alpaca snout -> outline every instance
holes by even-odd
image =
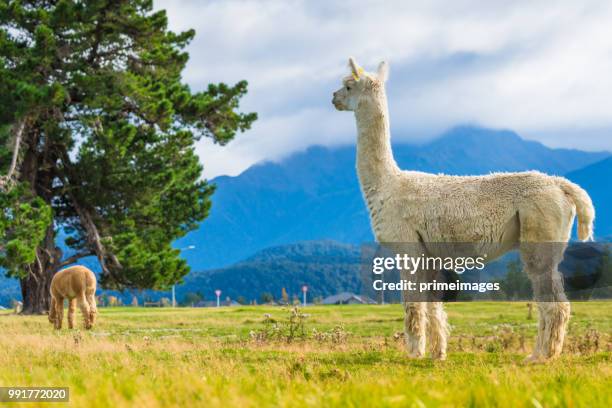
[[[336,93],[334,93],[332,99],[332,103],[336,109],[341,110],[343,109],[342,104],[339,99]]]

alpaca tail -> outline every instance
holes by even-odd
[[[594,228],[593,224],[595,216],[595,210],[590,197],[586,191],[576,184],[571,182],[564,178],[559,178],[559,185],[565,194],[571,198],[576,208],[576,212],[578,219],[578,238],[583,241],[589,240],[593,240]]]

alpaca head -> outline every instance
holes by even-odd
[[[384,90],[384,84],[388,75],[388,64],[383,61],[379,65],[376,73],[365,72],[357,63],[352,57],[349,60],[350,74],[342,80],[342,88],[334,92],[332,102],[338,111],[355,111],[359,108],[365,108],[379,104],[380,100],[385,97]]]

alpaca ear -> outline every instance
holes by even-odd
[[[349,66],[351,70],[351,73],[355,81],[359,81],[361,75],[363,71],[363,69],[359,67],[354,58],[353,57],[349,57]]]
[[[385,82],[387,81],[389,73],[389,66],[387,62],[385,61],[381,61],[377,69],[377,75],[380,81]]]

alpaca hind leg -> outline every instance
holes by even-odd
[[[552,302],[553,308],[551,315],[551,332],[549,349],[547,350],[549,358],[557,358],[562,352],[568,325],[570,318],[571,308],[569,302]]]
[[[71,299],[70,301],[69,299],[68,318],[68,325],[69,329],[73,329],[74,327],[76,311],[76,299]]]
[[[77,299],[78,305],[82,313],[84,320],[86,330],[91,328],[90,309],[90,308],[86,298],[85,294],[81,294],[81,295],[77,297]]]
[[[565,335],[570,316],[570,305],[566,298],[563,286],[563,278],[557,269],[565,248],[565,244],[559,243],[541,243],[539,244],[530,244],[535,248],[527,250],[521,249],[521,253],[527,274],[532,282],[534,297],[538,304],[539,320],[538,333],[534,350],[528,361],[535,361],[557,357],[562,351]]]
[[[539,347],[539,352],[537,357],[548,359],[558,357],[562,351],[565,335],[570,316],[570,303],[568,302],[563,289],[563,278],[554,265],[546,270],[543,274],[532,279],[535,297],[538,302],[538,306],[540,321],[537,343]]]
[[[59,297],[55,299],[55,329],[60,330],[62,327],[62,323],[64,315],[64,299]]]
[[[526,361],[533,362],[537,362],[543,358],[543,351],[544,347],[543,343],[545,336],[544,334],[547,326],[548,315],[545,310],[541,310],[543,306],[545,308],[546,303],[538,303],[538,329],[535,342],[534,347],[530,355],[527,357]]]
[[[432,359],[446,360],[447,341],[450,330],[447,321],[447,315],[444,309],[444,306],[442,302],[427,302],[428,322],[428,335],[431,345]]]
[[[426,335],[427,323],[426,306],[426,302],[404,302],[405,314],[405,327],[406,343],[409,356],[413,358],[420,358],[425,355],[426,343]]]
[[[534,354],[528,358],[531,362],[545,359],[550,359],[558,357],[562,351],[567,326],[570,316],[570,302],[539,302],[538,305],[540,321],[537,342],[537,354],[534,349]]]

